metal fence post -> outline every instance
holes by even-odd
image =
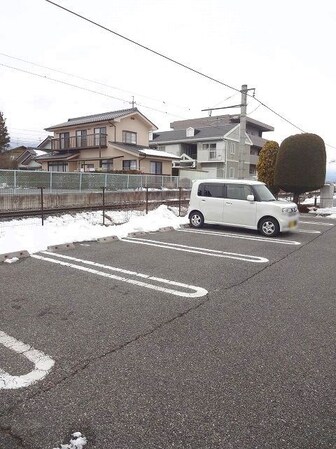
[[[107,188],[103,187],[102,190],[102,194],[103,210],[103,226],[105,226],[105,189]]]
[[[13,185],[14,189],[16,189],[17,185],[16,172],[15,170],[14,173],[14,187]]]
[[[79,191],[83,190],[82,189],[82,172],[80,172],[79,185]]]
[[[51,192],[52,190],[52,172],[53,171],[49,172],[49,179],[50,177],[49,182],[49,188]]]
[[[179,218],[181,215],[181,203],[182,189],[183,188],[179,187]]]
[[[146,185],[146,214],[148,214],[148,185]]]
[[[41,194],[40,192],[41,204],[41,212],[42,226],[44,226],[44,203],[43,199],[44,201],[43,194],[43,187],[41,187],[40,190]]]

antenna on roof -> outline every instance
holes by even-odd
[[[131,105],[132,103],[132,108],[135,108],[135,100],[133,95],[132,97],[132,101]]]

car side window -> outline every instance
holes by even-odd
[[[227,198],[241,200],[247,200],[247,196],[249,195],[253,195],[253,191],[249,185],[237,184],[227,184]]]
[[[209,197],[220,198],[224,198],[224,185],[220,183],[201,183],[198,188],[198,196]]]

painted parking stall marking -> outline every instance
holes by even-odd
[[[299,232],[298,233],[315,234],[320,234],[323,232],[316,230],[311,230],[301,229],[297,229],[296,228],[295,233]]]
[[[321,222],[311,221],[301,221],[301,219],[299,223],[310,224],[326,226],[333,226],[336,224],[332,223]]]
[[[8,373],[0,368],[0,389],[17,389],[29,386],[43,379],[49,372],[55,364],[54,360],[47,355],[20,341],[12,337],[1,331],[0,332],[0,344],[26,358],[34,364],[34,369],[27,374],[16,376]]]
[[[184,230],[182,229],[177,232],[183,232],[199,234],[211,235],[229,238],[257,241],[262,242],[279,244],[288,245],[301,245],[301,243],[297,241],[291,240],[285,240],[283,239],[266,237],[252,236],[240,234],[226,233],[214,231],[209,231],[201,230],[203,231],[189,229],[191,230],[186,229]]]
[[[30,257],[43,261],[52,263],[86,272],[107,278],[116,280],[142,287],[170,294],[181,297],[192,298],[204,297],[208,292],[206,289],[199,287],[148,275],[102,264],[96,262],[44,251],[46,252],[42,252],[43,256],[34,254]],[[102,271],[100,269],[117,272],[124,276],[121,276]],[[133,276],[137,279],[132,279]]]
[[[136,238],[124,238],[121,240],[122,242],[145,245],[168,249],[210,256],[215,257],[225,258],[255,263],[266,263],[270,261],[263,257],[254,256],[243,254],[228,252],[221,251],[204,248],[172,243],[163,242],[159,242],[155,240]]]

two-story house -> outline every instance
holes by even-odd
[[[51,152],[38,158],[43,170],[65,172],[102,170],[100,171],[137,171],[148,174],[172,175],[172,160],[178,160],[179,156],[149,148],[149,135],[158,128],[136,108],[115,111],[68,119],[68,121],[46,128],[46,130],[55,134],[51,139]]]
[[[274,131],[273,127],[257,121],[248,117],[246,127],[245,146],[243,154],[239,150],[240,115],[223,115],[176,121],[169,124],[173,130],[153,133],[153,138],[150,142],[151,147],[166,151],[181,156],[181,160],[173,162],[173,174],[177,174],[181,169],[200,169],[208,172],[211,177],[226,178],[248,178],[255,175],[259,152],[266,141],[262,136],[263,131]]]

